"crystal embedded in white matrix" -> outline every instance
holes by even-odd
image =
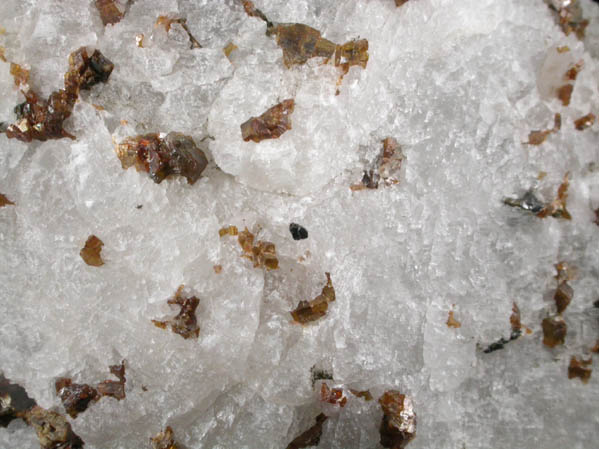
[[[382,414],[378,400],[385,391],[396,390],[412,398],[417,431],[408,448],[494,447],[590,448],[598,436],[595,414],[599,380],[592,375],[588,383],[567,379],[570,357],[585,357],[599,335],[595,302],[599,252],[594,210],[599,208],[597,124],[579,132],[573,121],[599,108],[598,71],[599,6],[590,0],[578,0],[589,23],[584,40],[564,35],[544,0],[410,0],[397,9],[394,0],[254,0],[254,4],[274,23],[306,23],[335,43],[367,38],[369,58],[366,68],[352,67],[339,85],[339,69],[317,57],[288,70],[264,20],[246,15],[241,1],[136,0],[118,24],[104,26],[91,0],[4,0],[0,5],[0,41],[6,60],[31,67],[31,84],[45,96],[62,84],[68,53],[84,45],[96,47],[116,65],[109,82],[82,94],[64,128],[78,139],[25,144],[0,136],[0,192],[16,204],[0,209],[0,369],[8,379],[23,386],[41,407],[65,414],[53,384],[58,377],[96,384],[106,378],[105,367],[127,361],[126,399],[98,402],[69,423],[91,449],[150,448],[149,439],[170,425],[179,443],[191,449],[220,447],[285,448],[330,409],[320,402],[315,373],[346,391],[370,391],[373,401],[347,393],[347,402],[324,421],[319,448],[377,448]],[[132,170],[123,171],[112,147],[126,136],[173,132],[191,136],[211,163],[193,186],[177,177],[158,184]],[[550,349],[543,345],[542,319],[554,315],[555,265],[562,260],[578,267],[573,298],[563,316],[568,328],[565,345]],[[153,326],[151,319],[173,315],[166,301],[181,284],[201,301],[195,312],[200,332],[198,339],[186,339]],[[376,160],[385,137],[395,137],[404,155],[399,183],[375,190],[349,189]],[[295,100],[291,129],[276,139],[244,143],[239,125],[289,97]],[[570,221],[536,217],[502,204],[533,189],[540,201],[551,202],[567,171]],[[278,270],[264,270],[242,256],[235,236],[219,237],[219,229],[231,224],[277,246]],[[322,319],[303,325],[294,323],[289,310],[321,294],[325,271],[334,282],[336,299]],[[0,61],[0,122],[14,123],[13,106],[23,101],[9,73],[9,63]],[[16,420],[0,432],[0,447],[39,448],[33,429]],[[88,267],[78,254],[91,234],[102,236],[104,266]],[[552,94],[568,68],[583,60],[567,108]],[[500,350],[484,353],[484,348],[511,335],[510,317],[514,301],[520,308],[523,334]],[[202,47],[192,49],[182,29],[155,27],[158,16],[181,17]],[[538,146],[523,145],[531,131],[546,128],[560,112],[563,126]],[[310,237],[296,242],[288,231],[291,222],[304,226]],[[448,311],[453,311],[461,327],[447,327]],[[223,50],[230,42],[237,46],[227,58]]]

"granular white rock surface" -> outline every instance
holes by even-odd
[[[150,448],[149,439],[169,424],[186,448],[283,448],[312,424],[321,407],[312,386],[311,367],[332,373],[335,384],[373,392],[374,402],[353,397],[325,422],[319,448],[378,448],[382,411],[376,400],[388,388],[410,395],[418,416],[417,433],[409,448],[595,448],[599,437],[597,355],[589,383],[567,378],[570,356],[586,355],[599,336],[599,233],[594,212],[599,206],[599,125],[576,131],[574,120],[592,111],[599,116],[599,4],[579,0],[590,23],[585,41],[563,33],[543,0],[412,0],[397,9],[393,0],[255,0],[271,21],[306,23],[337,44],[361,37],[370,42],[367,68],[351,67],[335,96],[340,70],[317,59],[288,70],[263,21],[246,15],[240,3],[232,0],[136,0],[120,23],[104,27],[92,0],[3,0],[0,4],[0,43],[8,60],[30,67],[32,87],[46,95],[61,86],[70,53],[84,44],[98,49],[116,65],[109,81],[83,93],[65,127],[78,138],[24,144],[0,134],[0,191],[16,204],[0,208],[0,372],[22,386],[43,407],[65,412],[53,386],[59,376],[90,385],[108,378],[108,366],[127,360],[126,400],[103,399],[69,422],[88,448]],[[155,185],[145,173],[122,169],[112,145],[128,135],[174,131],[191,135],[212,162],[194,186],[178,176]],[[554,312],[555,264],[564,260],[577,267],[573,301],[563,315],[569,327],[565,345],[550,350],[542,344],[541,320]],[[399,184],[372,190],[351,191],[389,136],[397,139],[405,156]],[[150,320],[174,313],[165,302],[181,284],[201,300],[197,313],[201,336],[189,340],[154,326]],[[243,143],[239,125],[286,98],[296,99],[291,128],[278,139]],[[544,201],[552,200],[565,173],[570,172],[568,207],[573,220],[543,219],[503,205],[504,196],[519,196],[532,187]],[[218,230],[225,225],[245,227],[276,246],[281,268],[268,272],[251,266],[233,237],[219,238]],[[325,317],[304,327],[293,323],[289,312],[302,300],[315,298],[324,284],[329,271],[337,294]],[[9,73],[9,64],[0,62],[0,121],[14,122],[13,107],[23,101]],[[0,432],[0,448],[38,448],[33,430],[16,421]],[[552,93],[551,84],[579,59],[584,61],[567,108]],[[481,350],[503,337],[508,338],[514,300],[530,332],[491,354]],[[86,266],[78,253],[91,233],[102,239],[105,266]],[[192,50],[181,27],[155,28],[157,17],[168,14],[184,18],[202,48]],[[530,131],[550,128],[558,111],[564,125],[540,146],[524,145]],[[287,229],[292,221],[306,227],[310,238],[295,242]],[[553,72],[545,69],[563,45],[570,49]],[[462,327],[445,325],[451,309]],[[222,48],[232,41],[238,47],[227,59]]]

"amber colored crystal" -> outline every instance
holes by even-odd
[[[588,382],[590,378],[592,373],[592,369],[590,366],[592,362],[592,358],[586,359],[578,358],[572,355],[568,369],[568,379],[578,378],[584,383]]]
[[[15,205],[15,203],[9,200],[4,194],[0,194],[0,207],[4,207],[10,205]]]
[[[454,311],[449,311],[447,320],[446,325],[451,328],[459,328],[461,327],[461,323],[455,319],[454,315]]]
[[[198,338],[200,330],[195,313],[200,301],[196,296],[185,298],[182,295],[183,285],[181,285],[176,292],[174,297],[170,299],[166,302],[170,305],[175,305],[180,307],[180,311],[175,317],[164,321],[151,320],[157,327],[164,329],[170,328],[173,332],[179,334],[185,339],[194,338]]]
[[[92,234],[87,240],[84,247],[80,252],[80,255],[87,265],[94,266],[98,267],[104,265],[101,255],[101,251],[104,244],[99,238]]]
[[[342,388],[330,388],[327,384],[323,382],[321,386],[320,399],[322,402],[326,402],[334,405],[338,405],[343,408],[347,403],[347,399]]]
[[[46,410],[36,405],[31,409],[25,413],[24,419],[36,432],[40,445],[41,449],[81,449],[84,445],[83,441],[73,432],[70,424],[65,417],[53,411]]]
[[[569,185],[569,173],[566,173],[560,186],[558,187],[557,196],[553,201],[545,206],[541,211],[537,213],[537,217],[543,218],[550,216],[567,220],[571,220],[571,216],[566,207],[567,193]]]
[[[596,118],[594,114],[590,113],[586,115],[577,119],[574,123],[577,130],[584,130],[594,124]]]
[[[329,303],[335,301],[335,291],[331,280],[330,273],[325,273],[327,279],[327,283],[323,288],[321,294],[309,301],[303,300],[298,305],[291,313],[293,320],[301,324],[305,324],[317,320],[326,315]]]
[[[70,378],[58,378],[55,383],[55,389],[61,400],[66,412],[73,418],[77,418],[78,414],[86,410],[91,402],[98,400],[98,391],[89,385],[85,384],[74,384]]]
[[[124,15],[124,11],[120,9],[115,0],[95,0],[95,5],[99,12],[102,21],[105,26],[108,24],[115,24],[119,22],[123,19]]]
[[[573,90],[573,85],[571,84],[566,84],[557,89],[557,98],[561,101],[563,106],[568,106],[570,103],[571,97]]]
[[[380,443],[384,448],[400,449],[404,448],[416,435],[416,415],[414,411],[411,399],[395,390],[386,391],[379,399],[379,403],[383,411],[383,416],[379,430],[380,436]]]
[[[561,316],[558,315],[554,316],[545,318],[542,322],[542,327],[544,336],[543,340],[543,344],[547,346],[552,348],[556,346],[560,345],[564,343],[567,332],[567,327],[566,323]]]
[[[295,104],[293,99],[288,99],[270,108],[258,117],[252,117],[240,126],[243,140],[247,142],[251,140],[257,143],[266,139],[273,139],[278,138],[284,133],[292,128],[290,115],[293,113]]]
[[[151,444],[153,449],[180,449],[180,446],[175,441],[174,437],[174,433],[171,427],[167,426],[165,430],[161,432],[154,437],[150,439]]]

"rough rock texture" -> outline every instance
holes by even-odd
[[[567,379],[570,359],[585,360],[598,338],[599,229],[595,212],[599,207],[599,124],[576,130],[576,119],[599,112],[599,5],[589,0],[577,0],[588,23],[582,41],[572,31],[567,37],[544,0],[410,0],[398,7],[394,0],[254,0],[254,5],[273,24],[301,22],[334,43],[368,40],[367,67],[351,66],[339,85],[340,69],[318,57],[288,68],[275,38],[265,35],[269,23],[247,14],[242,1],[148,0],[129,2],[119,23],[104,25],[93,0],[2,0],[0,6],[0,90],[0,122],[14,123],[14,106],[24,101],[10,72],[10,62],[29,68],[29,83],[43,100],[63,84],[70,53],[84,46],[97,49],[115,65],[108,81],[81,92],[62,128],[76,139],[23,142],[0,135],[0,192],[13,203],[0,208],[0,369],[10,381],[21,384],[42,409],[63,411],[53,383],[62,376],[94,386],[106,379],[106,367],[127,359],[126,397],[119,401],[104,397],[69,423],[88,449],[133,449],[150,447],[150,438],[170,425],[180,446],[190,448],[283,448],[312,426],[320,412],[326,415],[318,448],[379,448],[382,413],[378,398],[390,389],[411,397],[419,428],[407,448],[574,448],[593,449],[599,437],[597,407],[599,377]],[[112,148],[127,138],[159,132],[188,135],[205,155],[208,165],[194,184],[177,175],[157,184],[144,173],[123,169]],[[182,283],[201,300],[195,312],[202,332],[188,340],[152,325],[152,320],[177,315],[166,301]],[[556,315],[554,264],[564,260],[578,267],[577,277],[567,281],[574,293],[562,317],[567,329],[563,344],[544,346],[543,319]],[[276,139],[243,142],[240,124],[293,97],[292,127]],[[380,158],[382,140],[394,137],[403,156],[397,184],[358,191],[350,189]],[[277,270],[254,267],[233,236],[219,237],[218,230],[231,224],[276,247]],[[325,316],[304,326],[295,324],[289,311],[321,295],[325,273],[330,273],[336,295]],[[0,430],[0,448],[39,449],[35,430],[18,419]],[[344,408],[322,402],[311,372],[327,373],[331,387],[371,392],[372,402],[348,393]],[[103,267],[85,265],[78,254],[89,235],[101,236]],[[182,18],[201,48],[191,48],[189,34],[180,26],[155,26],[159,16]],[[559,112],[562,126],[538,145],[525,145],[531,131],[552,129]],[[530,190],[538,200],[527,210],[505,206],[503,198],[522,198]],[[512,341],[511,315],[514,301],[520,309],[521,335]],[[293,240],[288,224],[299,223],[309,231],[309,239]],[[567,172],[567,221],[558,196]],[[572,84],[568,107],[561,103],[557,90]],[[450,309],[461,327],[446,326]],[[582,60],[574,81],[565,75]],[[501,350],[485,352],[492,344],[506,340]],[[222,49],[232,42],[237,48],[226,56]],[[544,220],[535,215],[551,204]]]

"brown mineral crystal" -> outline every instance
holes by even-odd
[[[10,66],[10,74],[13,76],[15,85],[20,88],[25,89],[28,84],[29,80],[30,72],[26,69],[17,64],[11,63]]]
[[[270,108],[258,117],[252,117],[240,126],[243,140],[247,142],[251,140],[257,143],[266,139],[273,139],[278,138],[284,133],[292,128],[290,115],[293,113],[295,104],[293,99],[288,99]]]
[[[109,367],[111,373],[119,379],[118,381],[110,380],[106,380],[98,384],[97,389],[98,393],[102,396],[107,396],[112,397],[118,400],[125,399],[126,395],[124,386],[126,382],[125,373],[125,361],[123,360],[120,365],[113,365]]]
[[[327,283],[323,288],[321,294],[309,301],[304,300],[300,301],[299,305],[291,312],[292,317],[297,323],[304,324],[317,320],[326,315],[329,303],[335,301],[335,291],[331,280],[330,273],[325,273],[327,279]]]
[[[115,151],[124,169],[134,166],[139,171],[149,172],[151,179],[158,184],[171,175],[179,175],[184,176],[189,184],[194,184],[200,177],[209,162],[202,150],[198,148],[192,138],[183,134],[175,132],[170,132],[164,137],[155,133],[126,138],[122,143],[116,145]]]
[[[416,435],[416,415],[413,408],[412,400],[408,397],[395,390],[388,390],[379,400],[384,415],[379,429],[380,435],[380,443],[384,448],[400,449],[404,448]]]
[[[573,85],[571,84],[566,84],[557,89],[557,98],[561,101],[563,106],[568,106],[570,103],[571,96],[573,91]]]
[[[543,335],[544,333],[543,343],[547,346],[552,348],[556,346],[564,343],[567,332],[567,327],[566,323],[562,317],[558,315],[555,316],[547,317],[542,322]]]
[[[197,297],[194,296],[187,298],[182,297],[183,284],[177,290],[174,297],[170,299],[166,302],[170,305],[176,305],[180,307],[180,311],[178,315],[165,321],[151,320],[155,325],[163,329],[170,327],[171,331],[180,335],[185,339],[194,338],[198,338],[200,330],[195,313],[200,301]]]
[[[68,378],[58,378],[55,383],[55,387],[56,393],[60,398],[66,411],[72,418],[76,418],[78,414],[86,410],[91,402],[99,399],[98,392],[96,389],[86,384],[80,384],[72,383],[72,380]]]
[[[219,231],[219,236],[222,237],[227,235],[232,236],[237,236],[238,234],[238,228],[235,226],[231,225],[231,226],[221,228]]]
[[[240,0],[243,6],[245,11],[248,16],[258,18],[266,22],[268,28],[272,28],[272,24],[266,17],[263,12],[256,8],[253,2],[249,0]]]
[[[454,311],[450,310],[452,311],[449,311],[448,318],[446,323],[448,327],[455,328],[459,328],[461,327],[461,323],[454,318]]]
[[[557,312],[561,314],[568,306],[572,299],[573,295],[573,290],[571,286],[565,281],[559,284],[554,296],[554,298],[557,308]]]
[[[406,3],[407,3],[408,0],[395,0],[395,3],[397,7],[399,7]]]
[[[510,317],[510,321],[512,332],[520,332],[522,327],[521,320],[520,311],[516,303],[514,302],[513,301],[512,312],[512,313]]]
[[[5,195],[1,194],[0,195],[0,207],[4,207],[10,205],[15,205],[15,203],[9,200]]]
[[[590,366],[592,362],[592,358],[586,359],[578,358],[572,355],[568,369],[568,379],[578,378],[584,383],[588,382],[590,378],[592,373],[592,369]]]
[[[55,412],[46,410],[36,405],[25,413],[24,419],[28,424],[34,428],[37,434],[41,449],[83,449],[84,443],[73,431],[68,421],[61,415]]]
[[[94,266],[98,267],[103,265],[104,263],[100,254],[102,249],[103,243],[99,238],[92,234],[87,240],[83,249],[80,251],[80,255],[87,265]]]
[[[582,69],[584,65],[584,61],[582,60],[570,67],[564,77],[567,80],[571,81],[575,81],[578,75],[578,74]]]
[[[0,427],[7,427],[13,419],[23,418],[25,412],[37,404],[33,399],[29,397],[25,389],[20,385],[12,383],[0,373]]]
[[[216,274],[220,274],[221,273],[223,268],[222,265],[218,264],[213,266],[213,269]]]
[[[99,12],[104,26],[111,24],[115,24],[121,21],[125,15],[125,11],[121,10],[121,9],[115,0],[95,0],[95,5]]]
[[[274,244],[270,242],[260,240],[254,243],[255,236],[246,228],[238,234],[238,242],[243,252],[242,257],[246,258],[252,261],[255,268],[266,268],[269,270],[278,269],[278,261],[276,253],[276,248]],[[236,227],[229,227],[229,229],[234,228],[236,232]],[[229,230],[229,235],[237,235],[235,234],[231,234]]]
[[[232,52],[238,48],[234,43],[230,42],[228,45],[223,48],[223,51],[226,57],[230,59],[230,56]]]
[[[571,220],[571,216],[566,208],[567,192],[569,185],[569,173],[566,173],[560,186],[558,187],[557,196],[552,202],[546,205],[541,211],[537,213],[537,217],[543,218],[550,216],[567,220]]]
[[[551,3],[548,4],[554,13],[557,22],[560,26],[563,32],[567,35],[574,32],[579,40],[583,40],[585,35],[585,30],[589,23],[589,21],[582,16],[582,9],[578,1],[579,0],[571,0],[573,1],[564,2],[558,7]]]
[[[350,392],[355,396],[363,399],[366,401],[370,401],[374,398],[373,397],[369,390],[359,391],[361,390],[350,389]]]
[[[320,401],[343,407],[347,404],[347,399],[342,388],[330,388],[324,381],[321,386]]]
[[[180,446],[175,441],[174,437],[174,433],[171,427],[167,426],[165,430],[159,433],[154,437],[150,439],[151,444],[153,449],[180,449]]]
[[[362,39],[358,40],[353,40],[341,45],[337,45],[335,53],[335,66],[342,68],[342,77],[348,72],[350,67],[354,66],[358,66],[364,69],[366,68],[369,57],[368,51],[369,45],[367,39]]]
[[[311,427],[307,430],[294,439],[287,447],[287,449],[301,449],[313,446],[317,446],[319,443],[322,435],[324,422],[329,418],[321,412],[316,418],[316,423]]]
[[[577,130],[584,130],[594,124],[596,118],[594,114],[590,113],[586,115],[577,119],[574,123]]]
[[[191,33],[186,23],[187,19],[179,17],[159,16],[154,26],[163,26],[167,32],[168,32],[173,24],[179,24],[187,34],[190,41],[190,48],[193,49],[198,48],[202,48],[201,44],[195,38]]]
[[[28,88],[21,90],[27,101],[16,106],[15,111],[17,118],[17,124],[9,125],[5,132],[8,138],[14,138],[26,142],[34,140],[44,141],[49,139],[76,138],[63,129],[63,122],[71,115],[81,89],[88,89],[99,82],[106,82],[115,66],[96,49],[90,57],[86,48],[82,47],[69,55],[69,70],[64,77],[64,89],[53,92],[47,100],[40,99],[32,89]]]
[[[321,57],[330,58],[334,56],[336,49],[336,44],[322,37],[319,31],[309,26],[302,24],[297,23],[293,24],[281,24],[277,25],[269,32],[276,37],[277,44],[283,50],[283,59],[284,65],[288,68],[294,65],[298,65],[305,64],[310,58],[317,57]]]
[[[550,134],[558,132],[561,128],[561,114],[556,113],[554,117],[554,125],[553,129],[541,130],[537,130],[530,132],[529,137],[527,144],[532,145],[539,145],[543,143]]]

